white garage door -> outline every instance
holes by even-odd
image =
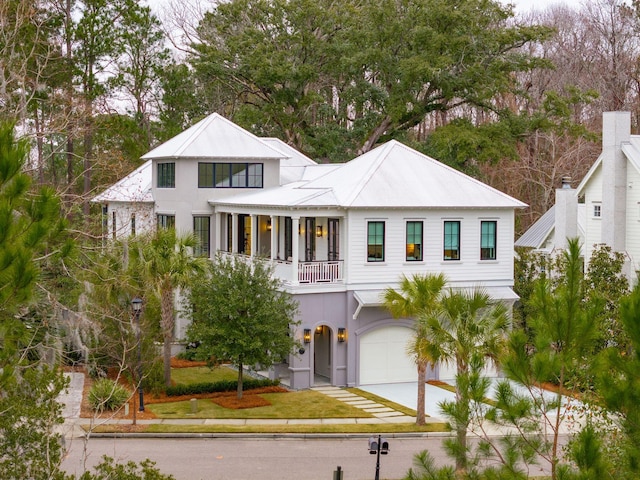
[[[407,353],[407,347],[413,332],[410,328],[399,326],[389,326],[368,332],[360,337],[360,384],[412,382],[417,380],[417,368],[411,357]]]

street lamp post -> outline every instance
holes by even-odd
[[[137,337],[138,363],[137,368],[139,400],[139,411],[144,413],[144,396],[142,384],[142,369],[141,346],[141,337],[140,318],[143,300],[137,297],[131,301],[132,307],[136,321],[137,331]]]
[[[376,465],[375,480],[379,480],[380,468],[380,454],[386,455],[389,451],[389,444],[386,438],[381,437],[379,434],[376,442],[375,437],[370,437],[368,443],[369,454],[376,454]]]

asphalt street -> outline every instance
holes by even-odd
[[[82,438],[67,439],[70,451],[62,466],[69,473],[80,473],[99,462],[102,455],[108,455],[123,463],[130,460],[138,462],[147,458],[152,459],[163,473],[171,474],[178,480],[251,480],[331,480],[336,466],[341,466],[344,480],[374,479],[377,456],[369,454],[367,438],[205,438],[160,439],[156,438],[92,438],[85,444]],[[427,448],[441,465],[449,462],[441,449],[442,437],[419,438],[389,438],[390,454],[380,456],[380,479],[402,479],[411,465],[414,454]]]

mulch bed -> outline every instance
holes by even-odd
[[[272,386],[244,391],[242,399],[237,400],[237,392],[221,392],[176,396],[168,396],[164,393],[158,394],[145,393],[144,397],[145,405],[149,404],[188,401],[192,399],[209,399],[224,408],[236,409],[251,408],[270,405],[270,402],[259,395],[265,393],[287,393],[288,389],[278,386]],[[138,395],[133,395],[129,402],[129,414],[125,415],[125,407],[115,411],[109,411],[98,413],[92,410],[88,401],[88,395],[94,380],[85,372],[85,379],[80,417],[85,418],[105,419],[109,418],[133,420],[134,409],[137,419],[153,419],[157,416],[147,409],[143,412],[138,412]],[[199,366],[207,366],[206,362],[196,362],[174,358],[172,360],[172,368],[183,368]],[[130,389],[130,387],[121,376],[121,383]],[[84,371],[75,367],[74,371]]]

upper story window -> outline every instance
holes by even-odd
[[[158,163],[157,168],[157,188],[175,188],[175,165],[174,161],[169,163]]]
[[[209,257],[210,251],[210,217],[206,216],[193,216],[194,224],[194,234],[199,242],[194,249],[194,255]]]
[[[406,226],[406,261],[423,261],[423,221],[407,221]]]
[[[210,163],[200,162],[198,165],[198,188],[263,188],[263,163]]]
[[[444,221],[443,256],[443,260],[460,260],[460,221]]]
[[[601,216],[601,204],[597,203],[593,204],[593,217],[598,218],[602,217]]]
[[[175,228],[175,215],[159,214],[157,216],[157,224],[158,228],[165,228],[163,229]]]
[[[385,222],[381,221],[368,221],[367,240],[367,262],[384,262],[385,246]]]
[[[481,260],[496,260],[496,248],[497,240],[496,236],[497,228],[497,221],[481,221],[481,243],[480,256]]]
[[[131,216],[131,235],[134,236],[136,235],[136,217],[135,213],[132,213]]]

